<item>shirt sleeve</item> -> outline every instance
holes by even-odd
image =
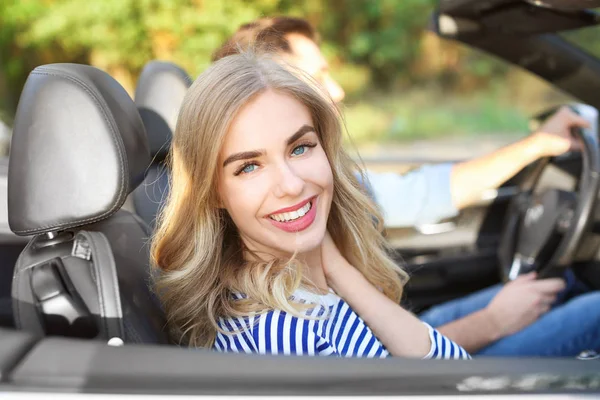
[[[454,164],[448,163],[443,164],[427,165],[403,175],[392,173],[376,173],[365,171],[367,188],[382,211],[386,227],[405,227],[437,222],[443,219],[456,216],[458,211],[452,202],[451,193],[451,172]]]
[[[429,353],[423,358],[426,359],[471,359],[470,355],[460,346],[455,343],[441,334],[429,325],[425,323],[424,324],[428,327],[431,346]]]

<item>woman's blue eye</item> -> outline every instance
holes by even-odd
[[[297,156],[304,154],[306,151],[307,146],[306,145],[303,145],[295,147],[292,153],[293,154]]]
[[[257,164],[250,164],[248,165],[247,165],[240,171],[244,173],[249,173],[254,171],[257,166],[255,165]]]

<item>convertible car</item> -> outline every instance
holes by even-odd
[[[168,181],[168,169],[163,165],[178,108],[191,79],[172,63],[150,62],[139,79],[134,102],[114,79],[102,71],[86,65],[64,64],[43,65],[31,72],[21,96],[13,130],[9,163],[0,165],[2,195],[0,229],[0,390],[4,399],[19,398],[26,394],[75,397],[138,395],[393,395],[464,395],[517,394],[541,397],[551,394],[591,395],[600,393],[600,362],[593,348],[574,359],[476,358],[471,361],[411,360],[397,358],[381,360],[269,356],[228,354],[177,347],[167,336],[162,308],[149,289],[148,239]],[[553,276],[569,268],[593,289],[600,289],[600,217],[597,206],[600,175],[600,149],[598,131],[600,100],[600,61],[565,39],[561,32],[594,27],[600,20],[593,8],[600,6],[598,0],[441,0],[431,19],[431,29],[441,36],[467,44],[530,71],[578,100],[570,106],[590,122],[590,129],[574,132],[582,139],[583,151],[534,163],[453,220],[406,229],[388,229],[386,234],[412,277],[407,290],[406,306],[417,311],[536,269],[544,276]]]

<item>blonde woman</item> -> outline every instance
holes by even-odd
[[[465,351],[399,306],[406,275],[387,255],[383,237],[373,221],[381,217],[355,178],[356,166],[341,147],[340,120],[334,104],[315,88],[271,59],[244,52],[218,61],[200,76],[189,90],[181,110],[171,150],[172,185],[167,203],[162,213],[152,247],[153,262],[159,270],[156,287],[166,309],[172,330],[179,341],[191,346],[246,353],[375,357],[398,356],[429,358],[469,358]]]

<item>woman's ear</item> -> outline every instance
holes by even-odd
[[[226,208],[221,196],[220,195],[217,191],[216,200],[216,202],[217,208],[224,210]]]
[[[221,189],[219,184],[217,182],[216,185],[214,187],[214,191],[215,195],[214,200],[216,204],[217,208],[221,209],[225,209],[225,205],[222,199],[221,193]]]

